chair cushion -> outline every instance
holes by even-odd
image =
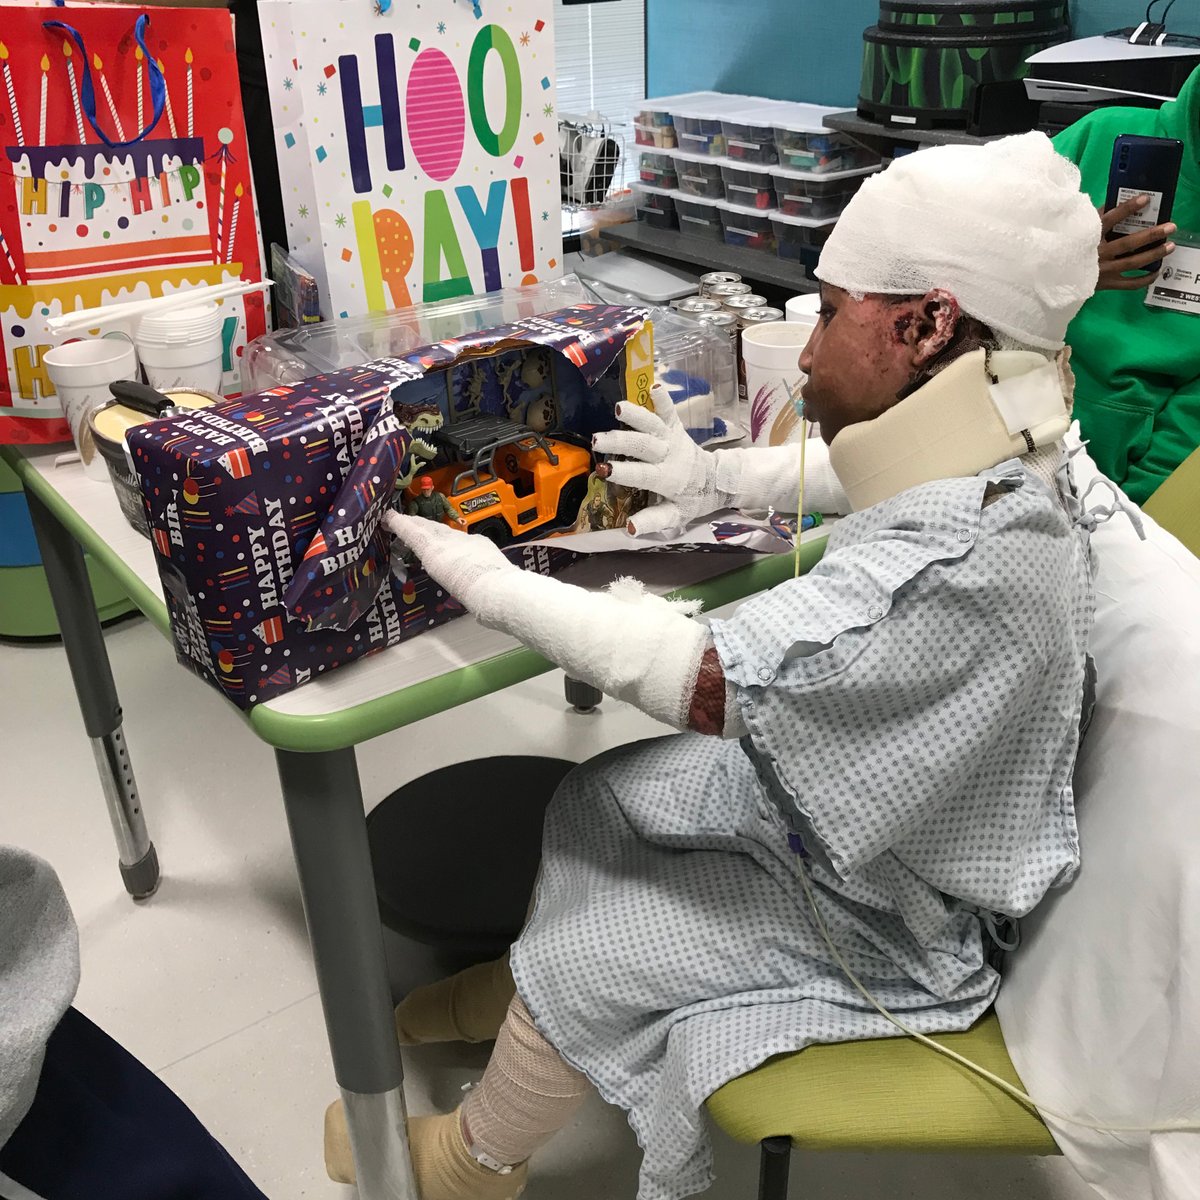
[[[1057,1146],[1044,1125],[1032,1111],[966,1069],[907,1037],[810,1046],[799,1052],[773,1058],[755,1070],[723,1086],[708,1099],[708,1109],[717,1124],[739,1142],[755,1142],[771,1136],[789,1135],[798,1148],[825,1150],[940,1152],[990,1152],[1035,1155],[1056,1154]],[[989,1012],[965,1033],[941,1035],[935,1039],[1019,1087],[1021,1082],[1010,1060],[994,1012]]]

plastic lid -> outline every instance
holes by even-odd
[[[838,217],[827,217],[818,219],[788,214],[778,210],[770,210],[769,215],[771,220],[775,222],[812,228],[831,226],[836,223]]]
[[[636,191],[649,193],[659,195],[664,195],[673,197],[678,194],[677,190],[665,188],[647,183],[638,181],[633,181],[630,186]]]
[[[782,178],[794,179],[812,182],[829,182],[847,178],[858,177],[878,172],[883,169],[881,162],[872,165],[835,171],[806,171],[776,166],[772,168],[772,174]]]
[[[774,124],[776,128],[797,132],[827,133],[837,136],[839,131],[829,129],[825,124],[825,117],[842,110],[808,103],[793,102],[787,104],[777,111]]]
[[[722,200],[713,197],[695,196],[682,191],[674,193],[677,203],[701,205],[708,207],[716,207],[722,204]]]
[[[727,159],[720,160],[721,169],[731,169],[744,171],[758,175],[770,175],[778,170],[777,164],[759,164]]]
[[[759,209],[735,204],[725,200],[714,200],[713,203],[722,210],[736,215],[740,217],[771,217],[778,213],[778,209]]]

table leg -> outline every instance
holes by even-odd
[[[157,853],[149,837],[122,728],[122,714],[81,548],[74,538],[34,493],[25,493],[87,735],[91,741],[118,849],[120,871],[127,891],[135,898],[146,898],[157,889],[160,877]]]
[[[353,748],[313,754],[275,751],[336,1077],[344,1098],[361,1200],[417,1200],[406,1135],[402,1068],[396,1034],[357,767]]]

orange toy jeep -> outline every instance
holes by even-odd
[[[423,471],[433,479],[435,490],[443,494],[463,516],[469,533],[479,533],[501,546],[545,526],[564,527],[573,524],[584,498],[593,462],[589,449],[559,437],[549,437],[501,417],[476,417],[437,430],[430,439],[439,450],[435,464]],[[415,483],[405,491],[406,500],[417,496]]]

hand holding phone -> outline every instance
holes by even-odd
[[[1174,243],[1167,240],[1178,229],[1174,223],[1169,222],[1122,235],[1113,235],[1113,230],[1143,212],[1150,203],[1150,198],[1143,194],[1126,200],[1107,211],[1101,210],[1102,236],[1099,249],[1099,274],[1097,290],[1134,290],[1147,287],[1156,278],[1163,259],[1175,249]],[[1144,272],[1136,275],[1124,274],[1133,270]]]
[[[1104,214],[1118,213],[1113,222],[1105,224],[1103,240],[1111,245],[1143,233],[1151,233],[1156,236],[1133,245],[1127,242],[1123,248],[1125,254],[1140,259],[1138,266],[1154,270],[1161,264],[1162,252],[1146,261],[1143,251],[1154,249],[1165,251],[1165,227],[1169,222],[1183,154],[1183,143],[1176,139],[1123,134],[1114,139]],[[1128,257],[1122,270],[1136,269]],[[1122,255],[1112,255],[1113,262]]]

